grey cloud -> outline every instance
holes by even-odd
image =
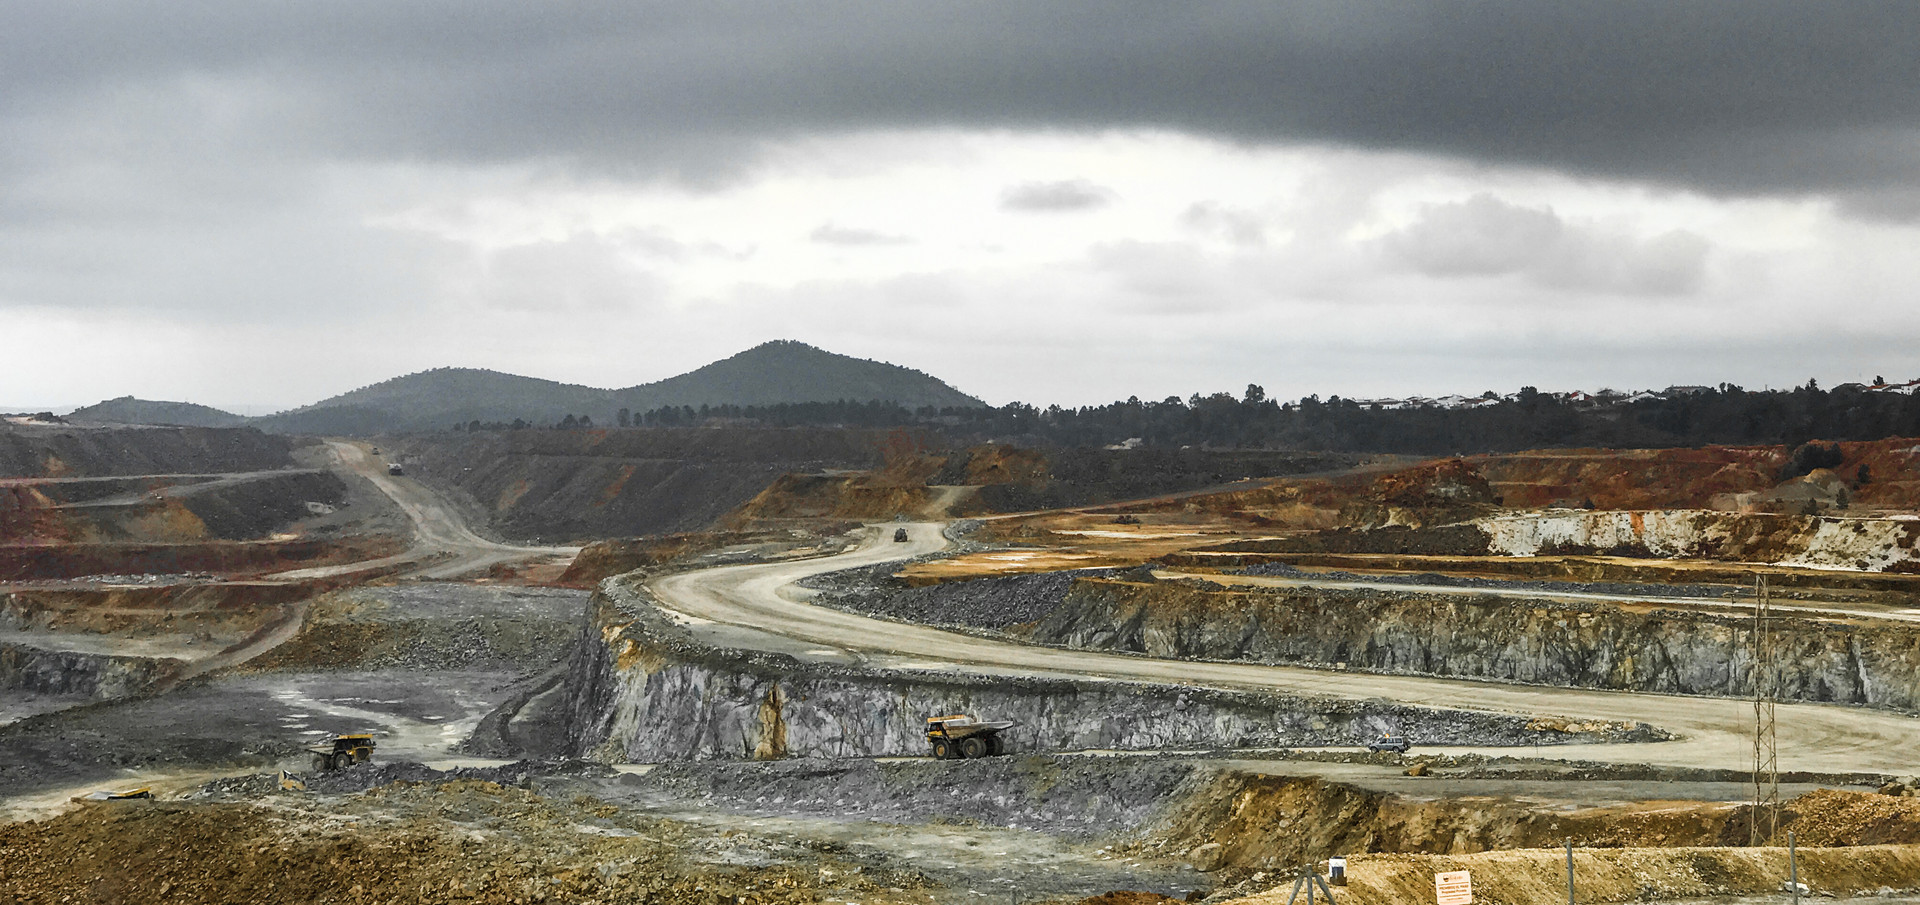
[[[509,247],[490,254],[485,261],[483,280],[478,288],[481,299],[494,308],[532,312],[562,312],[591,313],[623,310],[640,306],[657,298],[664,291],[663,280],[628,261],[622,248],[595,237],[577,235],[564,240],[531,243]]]
[[[1259,245],[1265,243],[1265,223],[1259,215],[1253,212],[1231,208],[1214,202],[1201,202],[1191,206],[1182,216],[1183,224],[1200,232],[1220,237],[1239,245]]]
[[[1549,210],[1517,207],[1483,193],[1462,202],[1426,206],[1420,220],[1380,240],[1388,252],[1419,271],[1434,276],[1493,275],[1521,271],[1540,262],[1559,243],[1563,228],[1559,217]]]
[[[1068,212],[1088,210],[1104,206],[1112,201],[1114,196],[1112,191],[1085,180],[1076,179],[1062,181],[1029,183],[1011,187],[1003,193],[1001,207],[1010,210],[1032,212]]]
[[[875,246],[907,244],[911,241],[904,236],[863,229],[839,226],[828,222],[814,230],[808,238],[815,243],[846,246]]]
[[[1649,295],[1674,295],[1692,292],[1703,281],[1709,244],[1697,234],[1678,230],[1643,239],[1587,224],[1569,224],[1550,209],[1520,207],[1483,193],[1457,203],[1426,205],[1419,220],[1379,239],[1379,246],[1389,255],[1421,273],[1436,277],[1523,275],[1543,285],[1566,289]]]
[[[222,0],[189,5],[33,0],[13,6],[0,41],[0,117],[97,108],[138,89],[158,116],[190,116],[211,130],[206,138],[329,158],[491,161],[541,159],[710,179],[743,162],[762,139],[863,128],[944,127],[1087,129],[1155,127],[1255,142],[1320,142],[1441,154],[1733,192],[1831,191],[1919,183],[1920,6],[1898,0],[1821,4],[1777,0],[1627,1],[1552,4],[1477,2],[1219,2],[1197,8],[1146,0],[1091,6],[1053,2],[924,6],[836,2],[796,5],[760,0],[683,5],[601,2],[554,8],[507,2],[264,4]],[[96,135],[95,154],[142,145],[142,134]]]

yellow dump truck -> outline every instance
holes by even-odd
[[[320,772],[344,769],[353,765],[369,761],[376,743],[369,733],[360,733],[334,736],[326,741],[306,748],[312,755],[313,771]]]
[[[935,759],[974,758],[1003,754],[1005,750],[1004,741],[998,733],[1015,725],[1013,721],[982,721],[966,714],[927,718],[926,723],[926,735]]]

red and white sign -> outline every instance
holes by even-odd
[[[1473,898],[1470,871],[1440,872],[1435,874],[1436,905],[1471,905]]]

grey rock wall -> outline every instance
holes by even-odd
[[[781,655],[711,648],[698,643],[661,614],[644,591],[615,578],[603,583],[592,602],[566,678],[566,748],[573,755],[613,762],[926,754],[922,723],[927,716],[960,713],[1019,722],[1006,736],[1011,751],[1297,746],[1355,744],[1392,730],[1426,744],[1527,745],[1593,740],[1595,733],[1546,727],[1523,717],[1407,706],[1384,701],[1344,701],[1229,692],[1181,686],[851,668],[808,663]],[[1601,729],[1606,738],[1629,740],[1657,737],[1644,725]]]
[[[187,664],[179,659],[118,656],[51,650],[13,643],[0,643],[0,689],[55,695],[86,695],[98,700],[128,697],[181,672]]]
[[[1211,590],[1184,582],[1081,580],[1029,636],[1034,641],[1080,648],[1145,652],[1153,656],[1315,665],[1347,664],[1348,668],[1391,673],[1465,677],[1540,684],[1688,694],[1751,696],[1751,619],[1675,610],[1628,610],[1609,605],[1576,605],[1498,597],[1310,589]],[[1777,620],[1773,634],[1782,700],[1842,702],[1902,710],[1920,710],[1920,627],[1889,624],[1855,625],[1788,616]]]

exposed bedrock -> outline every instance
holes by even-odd
[[[1154,656],[1315,665],[1346,664],[1349,669],[1669,693],[1742,696],[1751,695],[1751,619],[1677,610],[1636,611],[1613,606],[1508,599],[1492,594],[1474,596],[1294,588],[1217,590],[1191,583],[1081,579],[1053,612],[1032,628],[1033,641],[1081,648],[1143,652]],[[1773,635],[1783,700],[1846,702],[1908,711],[1920,709],[1920,627],[1907,624],[1847,624],[1788,616],[1778,618]]]
[[[0,689],[52,695],[86,695],[98,700],[127,697],[180,673],[187,666],[184,661],[171,658],[152,658],[47,650],[25,645],[0,642]]]
[[[651,762],[700,759],[924,755],[923,718],[962,712],[1019,722],[1005,737],[1011,751],[1357,744],[1391,729],[1430,744],[1546,744],[1593,739],[1598,734],[1626,741],[1656,736],[1645,726],[1557,723],[1504,715],[1415,707],[1383,701],[1342,701],[1230,692],[1181,686],[855,668],[809,663],[782,655],[715,648],[699,643],[660,612],[644,590],[618,578],[605,581],[594,597],[566,679],[567,750],[572,754],[610,762]]]
[[[1544,556],[1612,556],[1645,559],[1692,559],[1878,573],[1920,573],[1920,522],[1908,519],[1722,512],[1701,510],[1597,511],[1554,509],[1489,516],[1453,525],[1418,527],[1389,525],[1368,530],[1335,529],[1288,537],[1233,541],[1206,548],[1210,553],[1373,554],[1527,557]]]

